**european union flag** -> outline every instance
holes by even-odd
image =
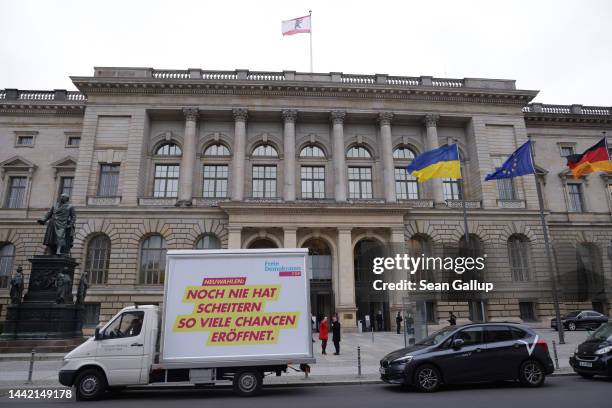
[[[531,141],[527,141],[514,152],[510,156],[503,164],[492,173],[488,174],[485,178],[485,181],[499,179],[512,178],[529,174],[535,174],[535,169],[531,154]]]

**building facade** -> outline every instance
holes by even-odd
[[[105,321],[124,305],[162,302],[165,251],[172,249],[310,247],[311,301],[314,316],[336,313],[349,331],[366,316],[383,313],[386,330],[409,296],[405,293],[372,292],[368,258],[381,244],[416,254],[433,254],[465,245],[462,199],[467,207],[470,246],[487,255],[486,280],[495,283],[495,291],[474,299],[452,299],[437,293],[422,294],[428,322],[443,323],[451,310],[462,319],[532,321],[552,316],[551,283],[544,250],[535,177],[529,176],[508,181],[484,182],[484,177],[530,136],[535,143],[535,158],[544,192],[548,223],[555,248],[555,272],[561,285],[562,310],[583,306],[609,312],[612,272],[612,178],[595,173],[577,180],[566,173],[564,156],[591,147],[612,124],[611,108],[530,104],[538,91],[516,89],[514,80],[417,77],[280,72],[164,70],[145,68],[95,68],[94,77],[71,77],[79,92],[5,89],[0,94],[0,301],[8,304],[8,280],[18,264],[29,273],[28,257],[43,253],[43,228],[34,223],[62,192],[69,194],[78,214],[73,256],[79,261],[78,274],[88,273],[87,319],[90,325]],[[440,179],[418,184],[404,169],[417,154],[449,142],[459,144],[464,182]],[[573,297],[563,279],[585,284],[581,293]]]

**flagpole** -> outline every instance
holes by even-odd
[[[540,184],[538,177],[535,171],[535,164],[531,139],[531,137],[528,137],[530,144],[529,146],[531,159],[534,170],[534,176],[538,198],[540,219],[542,226],[549,274],[551,281],[553,300],[555,312],[556,322],[560,344],[565,344],[564,337],[564,330],[561,318],[560,308],[557,290],[557,278],[554,273],[549,239],[548,227],[546,222],[544,208],[544,202]]]
[[[309,10],[310,31],[309,32],[309,48],[310,54],[310,72],[313,73],[313,57],[312,38],[312,10]]]

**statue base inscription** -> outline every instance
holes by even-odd
[[[74,274],[74,269],[77,263],[73,258],[63,256],[45,255],[31,258],[32,267],[28,289],[22,303],[8,305],[4,330],[0,336],[0,340],[15,340],[60,339],[82,338],[82,324],[84,309],[83,304],[73,304],[72,285]]]

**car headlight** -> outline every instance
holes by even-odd
[[[401,357],[392,361],[391,364],[404,364],[410,362],[413,358],[414,357],[410,355],[406,355],[408,356]]]
[[[577,347],[574,352],[574,354],[578,354],[579,350]]]
[[[61,367],[63,367],[67,365],[69,361],[68,359],[63,359],[62,362]]]
[[[602,348],[601,348],[595,351],[596,356],[597,355],[601,355],[606,354],[612,351],[612,346],[607,346]]]

